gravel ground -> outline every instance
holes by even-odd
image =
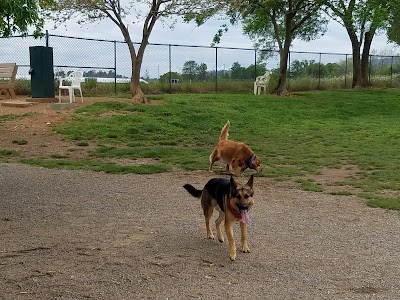
[[[16,164],[0,164],[0,299],[235,299],[400,299],[400,216],[399,212],[370,208],[360,199],[354,196],[336,196],[302,191],[289,182],[276,182],[263,178],[255,178],[255,204],[251,214],[249,237],[250,254],[239,253],[236,262],[229,261],[227,244],[205,239],[205,228],[199,200],[192,197],[181,187],[186,182],[201,188],[211,176],[205,172],[181,172],[153,175],[109,175],[101,173],[45,169]],[[235,229],[236,240],[240,243],[238,225]],[[247,176],[238,180],[245,181]]]

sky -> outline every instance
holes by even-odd
[[[345,60],[346,55],[323,55],[321,59],[318,53],[328,53],[351,54],[352,50],[349,38],[344,28],[339,24],[333,21],[329,24],[327,33],[318,40],[307,42],[294,40],[291,49],[292,53],[291,60],[312,60],[324,63],[331,63]],[[204,63],[208,66],[208,70],[228,70],[235,62],[239,62],[241,66],[246,67],[254,64],[254,52],[252,51],[222,49],[218,51],[218,66],[215,65],[215,51],[210,48],[195,48],[173,47],[171,71],[180,73],[186,61],[193,60],[197,63]],[[159,22],[155,26],[148,42],[154,44],[192,45],[209,47],[215,34],[224,21],[211,20],[199,27],[193,23],[177,22],[173,30]],[[110,20],[105,20],[100,23],[91,23],[83,27],[72,20],[54,30],[53,24],[46,24],[45,28],[52,34],[75,37],[123,41],[122,35],[118,27]],[[158,78],[169,71],[168,47],[153,47],[147,46],[144,61],[141,70],[141,75],[145,78]],[[230,28],[228,32],[224,34],[218,47],[226,47],[250,49],[254,49],[252,41],[242,33],[242,28],[239,26]],[[400,55],[400,47],[388,44],[384,35],[374,37],[371,54]],[[100,60],[103,67],[114,65],[113,61],[108,62],[112,52],[103,53],[90,51],[78,56],[84,58],[83,54],[89,55],[97,60],[86,64],[86,61],[80,62],[76,59],[74,63],[80,65],[97,65]],[[131,72],[130,64],[125,63],[130,60],[127,50],[118,49],[117,74],[129,77]],[[130,25],[131,38],[135,42],[140,42],[141,37],[134,34],[141,33],[142,29],[139,25]],[[278,67],[280,58],[276,55],[266,61],[266,68],[270,70]],[[55,45],[50,45],[54,47],[55,58],[69,57],[60,53],[61,49]],[[294,53],[294,51],[301,52],[313,52],[317,54],[304,53]],[[73,47],[73,44],[69,43],[65,46]],[[60,65],[67,64],[70,60],[64,62]],[[95,46],[89,43],[88,47]]]
[[[173,30],[159,22],[156,25],[150,37],[150,43],[193,45],[210,46],[214,35],[223,21],[211,20],[199,27],[192,22],[187,24],[181,20],[177,22]],[[336,53],[340,53],[351,54],[351,46],[349,38],[343,26],[332,20],[328,26],[328,30],[322,38],[309,42],[295,40],[292,45],[291,51],[302,51]],[[72,21],[54,30],[52,24],[47,24],[45,29],[49,30],[50,34],[57,34],[78,37],[84,37],[97,38],[111,40],[123,40],[122,35],[118,27],[110,21],[106,20],[99,23],[93,23],[83,27]],[[228,32],[223,35],[219,47],[253,48],[253,44],[251,40],[243,34],[240,26],[230,28]],[[400,53],[400,47],[388,43],[384,34],[375,36],[372,45],[372,50],[380,54],[388,52],[391,54],[396,54]],[[139,42],[141,37],[132,35],[134,41]],[[138,26],[136,32],[141,32],[141,28]],[[132,27],[130,31],[135,32]]]

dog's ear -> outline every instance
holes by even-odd
[[[249,180],[246,185],[250,187],[252,190],[253,186],[254,177],[252,174]]]
[[[232,175],[230,178],[230,185],[231,189],[236,189],[237,188],[237,184],[234,179]]]

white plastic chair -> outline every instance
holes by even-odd
[[[264,89],[265,94],[267,91],[267,87],[269,79],[269,72],[267,71],[264,75],[260,76],[257,77],[255,82],[254,83],[254,95],[259,95],[261,94],[261,90]]]
[[[59,85],[59,101],[61,104],[61,90],[68,90],[70,102],[71,103],[75,102],[75,95],[74,91],[75,89],[80,91],[81,98],[82,104],[83,102],[83,97],[81,87],[81,83],[83,79],[83,72],[81,71],[75,71],[71,73],[70,73],[68,77],[58,79],[60,80]],[[63,81],[66,81],[71,82],[71,85],[63,85]]]

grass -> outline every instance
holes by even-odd
[[[382,195],[384,190],[400,191],[400,157],[397,152],[400,147],[400,137],[398,133],[399,89],[394,89],[338,90],[293,93],[290,97],[243,94],[180,94],[158,95],[156,99],[162,99],[166,104],[158,105],[131,104],[116,102],[99,102],[76,111],[71,121],[57,127],[56,131],[81,146],[98,145],[96,150],[91,153],[92,160],[73,162],[58,156],[52,161],[30,160],[26,163],[75,169],[87,169],[115,173],[136,173],[167,172],[175,168],[186,170],[207,170],[209,156],[227,119],[231,120],[230,139],[246,142],[263,159],[264,171],[257,175],[282,180],[298,180],[299,185],[305,190],[324,191],[318,182],[302,179],[306,176],[319,174],[322,168],[338,168],[344,165],[355,165],[359,171],[357,175],[346,180],[345,184],[352,186],[369,195],[368,202],[372,206],[380,206],[396,209],[397,205],[387,205],[387,199],[393,199]],[[122,158],[135,160],[146,158],[154,160],[155,164],[125,167],[103,161]],[[338,193],[346,196],[352,193]]]
[[[37,113],[25,113],[20,115],[16,114],[8,114],[0,115],[0,125],[3,122],[15,120],[22,118],[29,117],[34,115]]]
[[[18,155],[17,152],[18,151],[12,150],[0,149],[0,159],[3,158],[7,157],[16,156]]]
[[[324,191],[320,184],[315,181],[316,180],[309,179],[305,180],[303,179],[299,179],[295,182],[298,182],[303,190],[308,191],[318,192],[322,192]]]
[[[13,140],[12,143],[15,144],[20,145],[24,145],[28,144],[28,141],[24,140]]]
[[[61,168],[73,170],[90,170],[114,174],[126,174],[130,173],[143,174],[151,174],[158,173],[167,172],[171,170],[169,166],[161,164],[159,165],[125,166],[121,166],[114,163],[104,162],[97,160],[92,160],[72,161],[64,159],[51,160],[31,159],[21,159],[20,162],[32,165],[35,165],[47,168]]]

